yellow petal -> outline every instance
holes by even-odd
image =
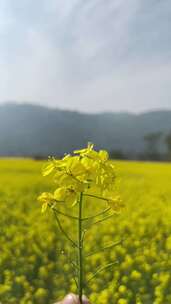
[[[40,202],[44,203],[45,202],[51,202],[49,201],[53,200],[53,195],[51,193],[47,192],[43,192],[38,198],[37,200]]]
[[[105,161],[108,160],[109,156],[107,151],[105,150],[100,150],[99,152],[99,156],[101,160]]]
[[[114,211],[117,213],[120,213],[121,210],[124,206],[119,196],[117,196],[117,197],[109,199],[108,202],[108,204],[113,210]]]
[[[65,187],[61,187],[57,189],[56,189],[54,193],[54,199],[59,200],[60,201],[65,200],[66,192],[66,188]]]
[[[51,161],[51,163],[47,163],[49,164],[45,166],[42,171],[42,175],[45,176],[49,175],[54,169],[54,165]]]
[[[46,211],[48,206],[48,202],[46,202],[42,204],[42,207],[41,212],[44,213],[46,212],[44,211]]]

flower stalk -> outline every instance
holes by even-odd
[[[81,191],[80,198],[78,206],[79,211],[78,212],[78,272],[79,270],[78,279],[78,288],[79,300],[80,304],[82,304],[83,285],[83,245],[82,232],[83,234],[82,227],[82,218],[83,200],[83,194]]]
[[[83,304],[82,300],[83,290],[88,282],[85,282],[84,263],[85,232],[93,225],[102,223],[104,221],[109,219],[116,213],[118,213],[123,206],[120,199],[115,192],[115,179],[116,177],[114,164],[109,159],[107,151],[101,150],[96,152],[93,148],[93,144],[88,144],[87,148],[80,150],[74,151],[72,156],[71,154],[66,155],[60,160],[51,159],[49,163],[43,168],[43,176],[53,175],[53,180],[55,184],[55,191],[51,192],[43,192],[38,199],[42,204],[42,212],[45,212],[48,207],[53,211],[59,229],[77,252],[77,263],[71,263],[77,274],[75,281],[78,291],[79,303]],[[83,210],[84,196],[86,199],[86,208],[92,199],[95,201],[99,200],[104,208],[100,212],[83,217]],[[60,217],[66,217],[74,221],[77,225],[77,237],[71,237],[63,226]],[[116,264],[116,262],[113,262],[106,265],[103,265],[92,273],[90,280],[94,279],[99,273]],[[77,208],[77,215],[66,212],[67,205],[70,211],[72,207]],[[100,251],[104,251],[115,246],[116,243],[100,248]],[[97,252],[96,250],[91,253],[85,255],[85,258],[88,257]]]

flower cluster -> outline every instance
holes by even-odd
[[[68,154],[64,156],[61,160],[57,160],[52,158],[44,168],[43,171],[43,177],[53,173],[54,181],[56,185],[56,189],[53,193],[45,192],[40,195],[38,199],[42,204],[42,211],[44,212],[47,208],[48,205],[51,206],[59,202],[65,202],[70,203],[73,205],[77,203],[80,193],[83,193],[89,195],[93,194],[107,201],[107,202],[112,209],[117,212],[119,211],[122,205],[120,199],[114,192],[115,177],[116,177],[114,164],[110,160],[107,151],[103,150],[95,151],[93,145],[89,143],[86,149],[79,150],[73,151],[73,155]]]

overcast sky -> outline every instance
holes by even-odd
[[[109,111],[132,111],[137,112],[157,108],[171,108],[171,0],[29,0],[0,0],[0,103],[7,101],[12,101],[38,103],[44,105],[90,112]]]

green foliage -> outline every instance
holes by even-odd
[[[171,303],[171,263],[170,259],[171,249],[171,189],[170,185],[171,175],[171,166],[167,164],[152,164],[121,162],[117,162],[118,174],[121,178],[117,185],[117,190],[121,193],[122,199],[126,205],[126,210],[113,219],[108,218],[108,222],[97,225],[92,225],[90,233],[87,233],[86,252],[96,251],[94,255],[89,256],[86,265],[87,279],[91,277],[92,270],[108,263],[119,262],[114,267],[105,270],[85,289],[90,296],[92,303],[103,304],[109,303],[132,304]],[[40,174],[42,163],[28,160],[7,160],[0,160],[0,210],[1,214],[0,221],[0,299],[2,303],[14,304],[18,303],[25,304],[51,304],[62,297],[69,291],[75,291],[72,267],[66,262],[72,258],[72,254],[68,256],[68,243],[58,230],[50,211],[48,216],[40,213],[40,204],[36,202],[37,195],[44,191],[52,191],[46,176],[43,180]],[[100,211],[102,202],[97,201],[95,205],[90,200],[87,215]],[[102,253],[98,251],[104,244],[109,245],[124,238],[122,243]],[[71,235],[75,235],[75,227],[70,225],[70,219],[62,218],[65,229],[69,231]]]

